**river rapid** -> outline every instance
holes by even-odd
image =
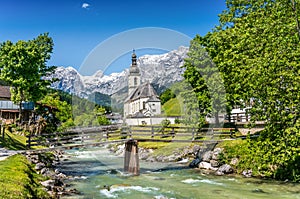
[[[220,176],[208,175],[196,169],[189,169],[185,164],[175,163],[161,163],[140,161],[140,168],[141,174],[138,176],[131,176],[123,173],[123,162],[124,160],[122,156],[118,156],[110,152],[105,147],[95,148],[77,149],[66,151],[67,160],[62,161],[58,169],[62,172],[73,177],[65,183],[70,184],[70,188],[75,188],[82,194],[74,196],[64,196],[65,199],[86,199],[119,198],[142,199],[160,199],[173,198],[180,199],[184,198],[189,199],[195,198],[208,199],[222,198],[235,199],[266,199],[264,198],[281,199],[285,198],[294,199],[300,199],[300,184],[273,181],[269,181],[251,178],[247,178],[236,176]]]

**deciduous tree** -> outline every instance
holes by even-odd
[[[32,40],[26,41],[21,40],[15,43],[15,44],[10,41],[7,41],[0,44],[0,79],[8,83],[11,87],[12,101],[20,105],[20,120],[22,113],[22,102],[26,101],[30,101],[35,102],[41,99],[47,92],[47,88],[53,80],[45,79],[45,77],[52,73],[56,67],[52,66],[47,66],[47,62],[50,58],[53,48],[53,40],[46,33],[40,35],[36,38]]]
[[[265,128],[257,142],[250,141],[249,153],[253,156],[243,160],[244,164],[252,168],[257,175],[270,176],[280,179],[300,180],[300,173],[299,169],[300,163],[300,123],[299,119],[300,97],[300,48],[299,19],[300,1],[294,0],[227,0],[227,8],[220,16],[220,24],[214,31],[199,39],[201,44],[217,66],[223,77],[227,95],[227,99],[231,104],[241,103],[242,106],[252,101],[251,117],[253,121],[262,120],[266,122]]]

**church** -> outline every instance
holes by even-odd
[[[132,58],[132,63],[129,70],[128,83],[128,95],[124,103],[124,118],[139,118],[156,116],[161,114],[161,102],[157,94],[152,85],[148,82],[141,84],[142,81],[141,78],[140,70],[137,65],[137,57],[133,49]]]

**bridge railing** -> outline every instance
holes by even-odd
[[[139,140],[143,140],[148,139],[149,141],[154,140],[165,138],[170,138],[180,140],[178,139],[185,140],[189,140],[193,141],[209,137],[210,139],[220,137],[225,138],[234,136],[235,132],[235,128],[205,128],[199,129],[191,127],[185,126],[172,126],[168,127],[160,126],[145,126],[132,126],[121,129],[123,139],[127,138],[131,138]]]
[[[105,140],[109,137],[108,135],[119,129],[119,126],[115,125],[110,125],[108,126],[88,127],[78,128],[80,127],[75,128],[67,129],[69,130],[63,132],[45,133],[41,134],[27,135],[26,145],[29,150],[32,147],[50,147],[66,145],[79,144],[88,143],[96,141],[99,142],[103,140]]]
[[[64,132],[48,133],[50,134],[30,135],[27,136],[27,148],[29,149],[33,147],[49,147],[70,146],[89,145],[114,142],[119,141],[124,141],[128,139],[133,139],[141,141],[164,142],[176,141],[181,142],[201,142],[209,140],[219,140],[227,138],[231,138],[235,136],[235,128],[205,128],[199,129],[186,126],[171,126],[167,127],[161,126],[124,126],[122,127],[114,125],[109,126],[106,126],[82,128],[74,128]]]

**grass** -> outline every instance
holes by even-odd
[[[170,116],[180,116],[181,114],[181,106],[178,99],[177,98],[173,98],[171,99],[164,104],[163,103],[162,110],[164,111],[165,115]]]
[[[0,146],[4,147],[11,150],[25,150],[26,148],[26,142],[27,138],[25,136],[12,133],[8,131],[5,131],[4,140],[1,133],[0,142]]]
[[[15,155],[10,157],[3,161],[0,161],[0,198],[16,198],[14,199],[23,198],[39,198],[43,199],[52,198],[48,194],[43,188],[39,182],[46,179],[39,175],[33,170],[32,166],[24,156],[20,155]]]
[[[187,146],[191,146],[191,144],[189,143],[166,143],[168,144],[163,147],[159,148],[154,151],[153,155],[161,155],[168,156],[174,154],[174,152],[179,150]]]
[[[4,140],[2,134],[0,134],[0,147],[3,147],[7,149],[14,150],[26,150],[27,148],[26,144],[27,138],[26,136],[19,134],[15,133],[11,133],[11,132],[7,130],[5,131]],[[32,146],[31,149],[39,149],[44,148],[43,146]]]
[[[219,144],[215,147],[226,148],[224,149],[228,148],[231,148],[239,146],[241,146],[245,145],[247,141],[245,140],[238,139],[236,140],[230,140],[229,142],[229,140],[218,143]]]

